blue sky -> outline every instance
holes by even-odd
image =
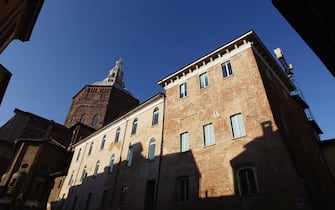
[[[288,63],[292,64],[295,78],[313,115],[323,132],[321,139],[335,138],[335,130],[332,122],[335,116],[335,83],[334,78],[314,53],[272,4],[271,0],[209,0],[205,1],[195,0],[100,0],[95,2],[86,0],[45,0],[29,42],[13,41],[0,56],[0,63],[12,72],[12,76],[0,108],[0,126],[8,121],[14,114],[13,109],[17,108],[63,124],[71,104],[72,98],[83,86],[104,79],[119,57],[123,59],[124,78],[126,87],[132,94],[142,102],[156,94],[165,91],[156,83],[161,79],[209,52],[251,30],[255,31],[271,53],[276,48],[281,48]]]

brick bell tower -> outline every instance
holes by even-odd
[[[64,125],[69,128],[79,122],[96,129],[99,129],[122,115],[139,104],[139,100],[133,97],[131,93],[126,88],[123,79],[122,62],[121,57],[109,72],[108,76],[104,80],[96,82],[92,85],[85,85],[73,98],[72,104],[66,119]]]

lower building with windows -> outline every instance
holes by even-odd
[[[164,102],[164,94],[161,93],[156,95],[86,138],[74,145],[74,152],[72,161],[65,179],[59,194],[59,201],[51,204],[52,209],[136,209],[145,207],[152,209],[156,190],[158,183],[163,124]],[[146,197],[146,199],[137,199],[140,197]]]
[[[285,71],[285,66],[281,66],[264,45],[253,30],[248,32],[218,48],[162,79],[158,83],[164,90],[164,94],[158,94],[80,141],[73,146],[74,155],[57,201],[51,204],[52,209],[106,209],[110,210],[127,209],[131,210],[210,209],[234,209],[280,210],[313,209],[334,210],[335,188],[334,180],[319,148],[319,136],[322,132],[315,122],[306,115],[308,106],[297,92],[291,72]]]

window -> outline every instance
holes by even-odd
[[[222,69],[223,76],[224,78],[229,76],[233,74],[233,73],[230,61],[228,61],[226,62],[221,65]]]
[[[155,158],[155,146],[156,142],[155,139],[151,139],[149,145],[149,150],[148,159],[150,160],[154,160]]]
[[[64,180],[60,180],[57,188],[59,189],[62,185],[63,181]]]
[[[118,127],[116,131],[114,142],[114,143],[118,143],[120,134],[120,127]]]
[[[87,166],[85,165],[83,169],[80,181],[82,182],[86,177],[87,175],[87,170],[86,172]]]
[[[92,126],[94,126],[94,127],[98,125],[99,117],[99,115],[97,114],[95,115],[94,116],[92,122]]]
[[[84,124],[85,124],[87,117],[86,113],[85,115],[84,113],[81,117],[80,122]]]
[[[68,183],[68,185],[71,185],[72,183],[73,178],[74,174],[74,169],[71,173]]]
[[[188,200],[189,198],[189,178],[186,176],[182,176],[177,178],[177,199],[181,201]]]
[[[152,125],[157,125],[158,123],[159,113],[159,109],[157,106],[154,110],[153,114]]]
[[[125,207],[126,197],[128,189],[128,187],[126,186],[122,186],[121,190],[120,203],[120,209],[124,209]]]
[[[90,147],[88,153],[88,155],[90,155],[92,151],[93,147],[93,142],[91,142]]]
[[[189,139],[188,132],[183,132],[185,133],[180,134],[180,152],[185,152],[189,150]]]
[[[152,210],[154,209],[155,187],[155,179],[151,180],[147,180],[146,185],[145,195],[144,208],[146,210]]]
[[[138,123],[138,119],[136,118],[133,122],[131,134],[132,135],[136,134],[137,127]]]
[[[104,135],[102,139],[101,146],[100,145],[100,150],[103,150],[104,148],[104,147],[106,140],[106,135]]]
[[[204,73],[199,76],[200,85],[200,89],[206,88],[208,85],[208,76],[207,72]]]
[[[85,206],[85,210],[88,210],[89,208],[92,195],[92,193],[89,193],[87,198],[86,201]]]
[[[104,190],[102,194],[100,206],[100,208],[103,208],[105,203],[107,192],[107,190]]]
[[[211,123],[209,124],[208,124],[204,126],[203,127],[204,141],[204,145],[207,146],[211,145],[215,143],[214,135],[213,124]]]
[[[256,179],[255,170],[253,167],[244,167],[237,169],[236,173],[237,179],[237,190],[240,195],[250,195],[257,194],[258,192]]]
[[[96,163],[94,174],[94,176],[95,178],[98,174],[98,172],[100,164],[100,160],[99,159]]]
[[[133,155],[133,146],[129,146],[128,153],[127,162],[127,166],[130,167],[131,167]]]
[[[83,149],[80,148],[77,154],[76,161],[78,161],[80,156],[81,150]]]
[[[230,118],[231,122],[233,138],[237,138],[243,136],[247,135],[246,134],[243,121],[242,114],[240,113],[238,114],[232,115]]]
[[[72,208],[71,210],[75,210],[76,205],[78,198],[78,196],[75,196],[73,203]]]
[[[187,96],[187,83],[182,83],[180,86],[180,90],[179,95],[180,93],[180,98],[183,98]]]
[[[113,168],[115,161],[115,154],[112,154],[110,161],[109,168],[109,172],[110,174],[113,170]]]

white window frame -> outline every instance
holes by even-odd
[[[244,127],[243,117],[241,113],[238,113],[231,116],[230,117],[231,124],[232,130],[233,139],[245,136],[246,134],[245,125]]]
[[[179,96],[181,98],[183,98],[187,96],[187,83],[185,82],[181,84],[180,83]]]
[[[233,71],[230,61],[226,61],[228,62],[225,62],[221,64],[222,70],[223,78],[229,77],[229,76],[233,75]]]
[[[205,146],[209,146],[215,144],[214,128],[212,123],[210,123],[203,126],[204,145]]]
[[[180,152],[185,152],[189,151],[189,136],[188,132],[183,132],[185,133],[181,133],[180,136]]]
[[[200,89],[202,89],[208,87],[209,84],[208,79],[208,74],[209,73],[205,72],[199,75],[199,79]]]

